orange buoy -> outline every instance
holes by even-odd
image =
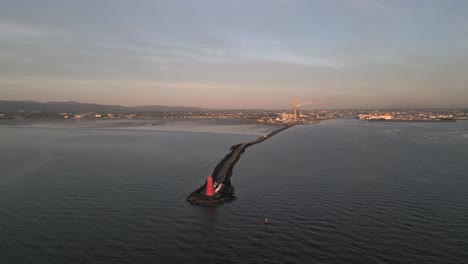
[[[206,188],[205,195],[210,197],[214,195],[214,191],[213,180],[212,176],[208,176],[206,184]]]
[[[264,224],[267,224],[265,225],[269,224],[269,222],[268,218],[265,218],[264,220]]]

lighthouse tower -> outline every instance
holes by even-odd
[[[206,183],[206,187],[205,194],[206,196],[210,197],[214,195],[214,191],[213,180],[212,176],[208,176]]]

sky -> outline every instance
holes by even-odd
[[[295,94],[302,108],[381,108],[468,107],[468,1],[463,0],[232,0],[34,0],[0,0],[0,100],[71,101],[132,106],[143,105],[193,106],[215,108],[261,108],[282,109],[290,106]]]

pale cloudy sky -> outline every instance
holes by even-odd
[[[249,0],[50,0],[0,0],[0,100],[77,101],[107,104],[138,105],[152,104],[198,106],[218,108],[281,108],[288,107],[294,94],[309,107],[324,108],[366,107],[468,107],[468,1],[463,0]]]

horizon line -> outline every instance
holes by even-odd
[[[90,102],[82,102],[70,100],[71,101],[41,101],[29,100],[0,100],[0,102],[30,102],[43,104],[52,103],[71,103],[88,104],[100,106],[112,106],[129,108],[140,107],[149,107],[154,106],[174,108],[191,108],[203,110],[208,110],[212,111],[217,110],[232,110],[230,111],[239,110],[258,110],[279,111],[283,111],[293,109],[293,107],[289,108],[220,108],[191,106],[177,105],[146,104],[144,105],[132,105],[110,104],[106,104]],[[298,107],[298,110],[359,110],[363,111],[367,110],[378,111],[384,110],[388,111],[393,110],[454,110],[464,109],[462,110],[468,109],[468,105],[463,107],[341,107],[333,108],[335,107],[323,108],[302,108]]]

